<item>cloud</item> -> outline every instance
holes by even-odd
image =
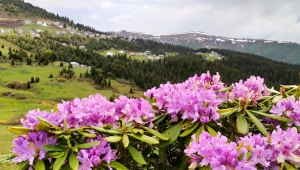
[[[135,21],[138,19],[134,16],[129,14],[121,14],[119,15],[111,18],[108,20],[115,22],[126,22]]]
[[[98,15],[99,14],[94,13],[92,16],[93,19],[103,19],[103,17]]]
[[[300,15],[298,15],[296,21],[298,23],[300,23]]]

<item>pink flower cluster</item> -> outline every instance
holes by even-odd
[[[30,129],[35,130],[36,125],[40,122],[35,116],[39,116],[46,119],[56,125],[64,128],[64,120],[66,120],[68,128],[78,128],[84,126],[103,126],[109,124],[116,126],[116,121],[123,117],[126,121],[126,123],[133,121],[137,123],[142,124],[144,119],[149,122],[155,115],[152,111],[152,107],[149,102],[143,99],[128,99],[127,97],[123,96],[116,100],[115,103],[109,101],[104,97],[99,94],[91,95],[87,98],[80,99],[76,98],[71,101],[63,101],[63,103],[57,105],[57,113],[35,110],[29,111],[26,116],[26,120],[22,119],[21,122],[23,126]]]
[[[51,136],[45,132],[44,131],[40,131],[38,132],[29,132],[28,134],[28,138],[25,138],[27,137],[23,135],[13,140],[13,142],[14,148],[12,149],[13,153],[17,154],[18,156],[13,159],[13,162],[22,162],[28,160],[30,165],[33,165],[34,158],[39,155],[38,159],[40,160],[44,158],[47,152],[43,149],[42,148],[43,145],[50,144],[56,144],[56,138]]]
[[[264,79],[259,77],[260,76],[254,77],[256,76],[252,76],[249,78],[244,82],[241,80],[237,83],[235,83],[232,85],[233,87],[230,93],[229,94],[229,98],[231,101],[238,100],[240,103],[245,104],[248,102],[254,105],[256,105],[258,100],[259,100],[264,96],[266,96],[270,94],[267,90],[267,86],[264,83]]]
[[[228,140],[226,137],[221,135],[220,133],[215,137],[210,136],[207,132],[203,131],[197,140],[195,135],[192,136],[192,141],[185,151],[186,155],[193,159],[189,167],[195,169],[198,166],[205,166],[209,165],[212,169],[220,170],[235,169],[255,170],[259,167],[262,167],[266,169],[278,169],[281,163],[283,163],[287,161],[293,164],[300,164],[300,135],[296,128],[289,128],[284,132],[278,125],[277,129],[272,132],[269,137],[264,137],[259,134],[250,134],[240,139],[237,143],[233,142],[227,142]],[[251,151],[251,155],[247,160],[247,153]]]
[[[223,101],[222,99],[226,93],[220,93],[215,91],[224,88],[224,83],[221,82],[219,74],[215,75],[212,78],[209,72],[208,72],[201,75],[200,77],[196,75],[193,77],[182,83],[174,84],[170,84],[169,82],[165,84],[161,84],[159,88],[153,88],[145,92],[144,95],[150,98],[156,99],[154,105],[158,107],[158,109],[164,111],[171,116],[173,121],[178,121],[179,117],[184,120],[187,119],[193,120],[193,122],[200,121],[204,124],[212,120],[216,121],[220,117],[218,113],[217,114],[218,107]]]
[[[283,99],[277,102],[276,105],[274,105],[270,111],[272,113],[276,115],[277,116],[284,116],[292,119],[292,122],[288,123],[289,127],[290,126],[293,124],[297,126],[300,126],[300,102],[298,99],[297,102],[294,96],[292,96],[287,99]]]
[[[103,140],[101,135],[97,135],[99,136],[95,139],[97,140],[89,140],[89,142],[96,141],[100,141],[100,143],[99,145],[89,149],[83,149],[78,152],[77,157],[77,158],[81,164],[79,168],[79,170],[92,170],[93,167],[97,167],[103,161],[104,161],[109,164],[111,160],[115,160],[116,159],[115,150],[112,150],[108,142],[104,140]]]

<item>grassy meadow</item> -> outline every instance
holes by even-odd
[[[25,114],[30,110],[38,108],[42,110],[49,110],[53,109],[55,105],[63,100],[71,100],[77,97],[81,98],[89,96],[89,95],[99,93],[108,98],[113,95],[117,96],[122,94],[139,97],[141,92],[136,86],[131,85],[128,81],[121,79],[110,79],[112,88],[105,88],[103,89],[95,86],[93,81],[80,78],[73,78],[72,80],[65,79],[58,77],[59,71],[63,69],[58,66],[60,62],[56,62],[47,66],[30,66],[23,64],[15,66],[12,66],[8,63],[0,63],[0,67],[5,69],[0,69],[0,144],[1,142],[0,151],[0,169],[1,167],[1,156],[8,154],[11,147],[12,139],[16,137],[16,135],[9,132],[6,128],[9,122],[16,119],[19,120],[21,114]],[[18,90],[5,87],[9,82],[27,82],[31,80],[31,77],[40,77],[40,82],[31,84],[31,88],[26,90]],[[84,73],[90,68],[84,67],[72,67],[78,77],[80,73]],[[128,94],[131,87],[133,88],[134,94]],[[48,78],[51,73],[54,78]]]

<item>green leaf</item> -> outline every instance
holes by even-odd
[[[93,146],[97,146],[101,143],[98,141],[95,141],[87,143],[77,145],[78,148],[83,149],[92,148]]]
[[[186,170],[188,166],[188,163],[187,158],[184,157],[184,158],[181,163],[178,170]]]
[[[258,129],[264,136],[268,136],[268,133],[263,124],[251,113],[247,110],[246,111],[246,112],[248,115],[250,119]]]
[[[73,153],[75,152],[72,152],[69,157],[69,164],[72,169],[73,170],[77,170],[79,166],[79,162],[78,159],[77,159],[75,154]]]
[[[76,146],[72,146],[74,147],[71,147],[71,150],[75,152],[78,152],[78,148]]]
[[[57,135],[63,134],[65,132],[61,130],[57,130],[59,131],[50,131],[53,133]]]
[[[198,142],[199,137],[200,135],[204,130],[204,125],[200,125],[202,126],[197,130],[195,134],[196,134],[196,141]]]
[[[147,135],[136,134],[132,133],[134,134],[128,134],[128,135],[137,139],[143,142],[145,142],[151,145],[154,144],[159,144],[159,143],[155,138],[147,136]]]
[[[58,128],[58,126],[57,126],[51,122],[46,119],[43,118],[39,116],[36,116],[37,119],[46,123],[52,126],[53,127]]]
[[[43,161],[42,160],[38,160],[38,158],[35,164],[35,169],[38,170],[45,170],[45,165]]]
[[[250,112],[264,116],[270,118],[281,121],[282,122],[287,122],[287,123],[292,121],[292,119],[283,117],[276,116],[271,114],[264,113],[262,112],[249,110]]]
[[[239,108],[231,108],[227,109],[224,109],[216,111],[221,115],[221,116],[220,120],[221,119],[225,118],[236,112]]]
[[[64,156],[65,152],[61,152],[57,155],[55,155],[51,157],[58,158],[62,158],[60,157]]]
[[[9,170],[25,170],[29,169],[29,161],[24,161],[19,163],[18,163]]]
[[[291,165],[285,162],[284,163],[284,167],[288,170],[296,170],[296,168],[295,168]]]
[[[272,99],[272,103],[276,103],[284,97],[281,95],[277,96],[276,96]]]
[[[68,154],[67,150],[62,157],[56,159],[53,165],[53,170],[60,170],[61,166],[63,165],[68,155]]]
[[[237,118],[236,122],[236,126],[239,133],[244,134],[248,134],[249,132],[249,125],[246,119],[243,115],[239,115]]]
[[[160,161],[164,162],[166,158],[166,147],[162,147],[160,148],[159,149],[159,155]]]
[[[133,130],[132,128],[132,132],[135,133],[144,134],[144,131],[141,129],[134,128]]]
[[[168,116],[167,114],[166,114],[162,116],[158,119],[153,122],[154,124],[158,124]]]
[[[36,127],[36,131],[40,131],[43,130],[47,132],[50,130],[50,129],[44,121],[40,121],[37,125]]]
[[[169,137],[170,135],[170,139],[167,141],[163,141],[161,142],[161,146],[159,147],[165,147],[171,145],[178,137],[181,131],[183,123],[182,124],[182,120],[181,122],[177,123],[171,131]]]
[[[232,86],[230,86],[216,91],[217,92],[226,92],[231,90],[232,88]]]
[[[110,137],[106,137],[103,139],[109,142],[114,143],[118,142],[123,138],[120,136],[108,136]]]
[[[111,161],[109,165],[113,168],[117,170],[128,170],[128,168],[127,168],[122,164],[116,161]]]
[[[198,126],[200,123],[198,122],[196,123],[194,123],[191,127],[187,128],[184,132],[179,135],[179,137],[184,137],[188,135],[194,131]]]
[[[32,130],[27,128],[21,127],[7,127],[8,130],[13,133],[18,134],[29,134],[27,133],[31,131]]]
[[[132,146],[130,145],[129,144],[128,149],[131,155],[136,162],[140,164],[147,164],[142,154]]]
[[[98,136],[96,134],[92,134],[85,132],[81,132],[79,131],[77,132],[84,136],[90,138],[94,138]]]
[[[162,134],[155,130],[147,127],[144,127],[145,131],[146,130],[153,135],[162,140],[167,140],[170,138],[166,135]]]
[[[61,153],[60,152],[52,151],[53,152],[50,151],[48,152],[47,152],[46,156],[48,157],[52,157],[57,155]]]
[[[114,129],[107,129],[100,127],[91,126],[91,128],[97,131],[104,132],[102,133],[115,134],[123,134],[119,131]]]
[[[252,156],[252,152],[248,151],[246,157],[247,162],[251,157]]]
[[[210,126],[206,125],[207,129],[209,134],[214,137],[217,136],[217,132],[212,128]]]
[[[123,137],[122,142],[124,147],[127,148],[129,144],[129,138],[127,134],[124,134]]]
[[[61,152],[59,151],[64,151],[67,149],[58,146],[56,145],[43,145],[42,148],[47,151],[54,151]]]

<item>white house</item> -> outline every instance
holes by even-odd
[[[60,25],[60,22],[53,22],[53,25],[58,26]]]
[[[47,27],[47,25],[45,21],[42,25],[42,26]]]
[[[41,21],[37,21],[37,25],[42,25],[43,23]]]
[[[119,50],[119,54],[124,54],[125,52],[121,50],[120,52]]]
[[[43,31],[41,29],[37,29],[36,32],[39,33]]]
[[[69,63],[73,66],[79,66],[80,64],[76,62],[71,62]]]
[[[27,25],[31,24],[31,21],[27,20],[23,23],[25,23]]]
[[[4,30],[0,30],[1,34],[2,33],[6,32]]]
[[[63,46],[67,46],[67,44],[66,43],[62,43]]]
[[[79,46],[79,49],[85,49],[85,46]]]
[[[113,52],[107,52],[107,56],[114,56],[116,54]]]

